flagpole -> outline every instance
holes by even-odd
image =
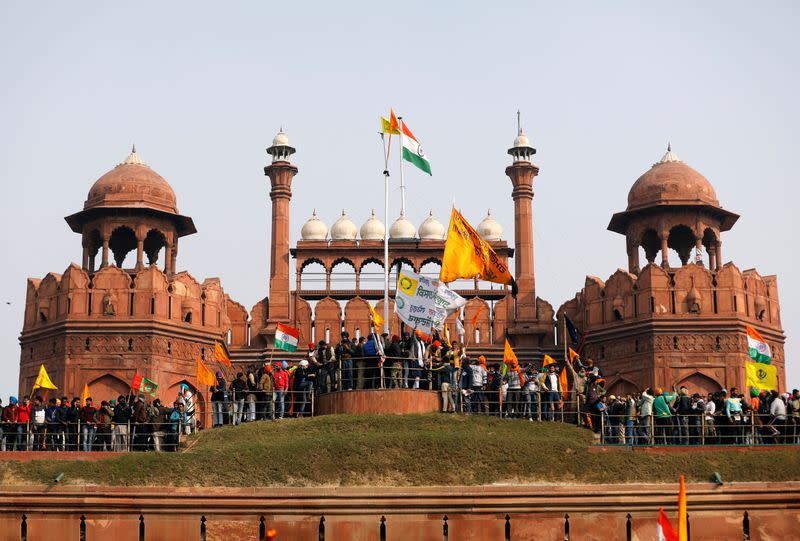
[[[400,144],[398,145],[399,149],[400,173],[400,181],[401,203],[401,216],[405,216],[406,205],[405,204],[405,185],[404,181],[403,156],[403,116],[398,117],[399,125],[399,132]],[[388,227],[388,221],[387,224]]]
[[[384,225],[385,223],[384,237],[384,293],[383,297],[384,301],[384,332],[389,333],[389,266],[390,268],[389,255],[388,233],[389,225],[389,178],[390,174],[388,168],[388,163],[391,140],[391,134],[389,134],[389,150],[384,149],[385,167],[383,172],[385,183],[385,215]],[[382,132],[380,137],[385,140]],[[373,321],[373,330],[375,326]]]

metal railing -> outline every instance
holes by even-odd
[[[280,524],[269,526],[263,514],[256,518],[252,516],[251,522],[254,540],[262,541],[289,539],[281,534]],[[441,541],[448,541],[452,532],[458,535],[459,529],[462,533],[477,533],[464,524],[455,523],[445,514],[441,519],[429,517],[431,521],[441,522]],[[379,541],[386,541],[388,533],[393,528],[391,514],[388,519],[384,514],[378,519],[376,515],[372,527],[364,525],[363,530],[377,532]],[[617,536],[611,531],[606,532],[607,539],[618,539],[633,540],[634,517],[629,513],[625,514],[624,533]],[[503,524],[503,541],[510,541],[523,538],[519,535],[514,536],[513,521],[510,513],[498,518]],[[741,520],[741,533],[743,541],[751,541],[751,525],[748,511],[744,511]],[[570,513],[565,513],[563,519],[554,517],[553,520],[560,521],[564,541],[571,541]],[[198,537],[199,541],[206,541],[208,524],[213,521],[208,519],[204,514],[197,519]],[[320,541],[326,541],[326,518],[321,514],[316,531],[309,539]],[[87,517],[82,513],[78,520],[79,541],[92,541],[87,531]],[[20,541],[29,541],[28,531],[29,521],[27,515],[23,513],[20,518],[19,535]],[[146,527],[145,515],[139,514],[137,526],[139,541],[145,541]],[[651,523],[656,520],[654,512],[649,514],[638,514],[637,520]],[[409,525],[402,520],[397,528],[404,537],[409,535]],[[687,531],[687,540],[691,541],[691,513],[686,514]],[[155,528],[158,535],[159,523]],[[107,515],[104,515],[104,521],[108,521]],[[248,522],[245,516],[243,521]]]
[[[772,418],[768,415],[761,415],[749,413],[737,413],[732,415],[718,414],[713,415],[701,414],[684,415],[680,414],[651,414],[646,416],[614,415],[603,413],[592,414],[600,421],[599,445],[651,446],[679,445],[694,446],[721,445],[755,446],[766,445],[800,445],[800,424],[796,418],[788,417],[781,419]]]

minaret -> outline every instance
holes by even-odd
[[[269,307],[267,325],[261,332],[269,337],[274,336],[276,323],[289,323],[290,290],[289,277],[289,253],[291,183],[299,169],[289,161],[290,156],[295,153],[295,149],[289,145],[289,139],[281,129],[273,140],[272,145],[265,151],[272,156],[272,163],[264,168],[265,175],[271,180],[272,221],[269,293]],[[267,343],[272,343],[268,338]]]
[[[536,303],[534,269],[534,250],[532,204],[534,178],[539,172],[538,167],[531,162],[531,158],[536,152],[521,129],[518,111],[518,134],[508,152],[513,157],[513,163],[505,169],[505,173],[511,179],[513,186],[512,197],[514,201],[515,261],[515,278],[518,289],[516,301],[516,327],[524,328],[525,324],[536,320]]]

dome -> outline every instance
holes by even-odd
[[[376,216],[373,208],[370,218],[360,227],[360,238],[363,240],[383,240],[385,235],[385,226]]]
[[[709,181],[701,174],[678,159],[669,145],[667,151],[659,162],[655,164],[634,183],[628,195],[628,210],[659,205],[708,205],[719,208],[720,205],[713,187]]]
[[[433,215],[432,211],[430,211],[429,215],[419,227],[419,238],[423,240],[443,240],[445,236],[446,230],[445,226]]]
[[[389,239],[412,239],[416,237],[416,230],[412,223],[406,218],[404,214],[400,214],[402,215],[394,222],[390,228],[389,235]]]
[[[138,155],[134,146],[129,156],[121,163],[98,179],[91,188],[84,205],[84,209],[111,207],[133,208],[146,208],[158,210],[174,214],[178,213],[175,193],[167,181],[143,162]]]
[[[332,240],[355,240],[358,231],[354,223],[349,218],[343,209],[341,217],[332,225],[330,232]]]
[[[524,133],[520,132],[518,136],[514,140],[512,146],[513,148],[526,147],[531,147],[529,140]]]
[[[277,133],[272,142],[272,146],[289,146],[289,139],[287,135],[283,132],[281,127],[281,130]]]
[[[325,240],[327,237],[328,229],[324,222],[319,219],[316,214],[315,209],[310,219],[305,223],[301,229],[301,240]]]
[[[487,241],[497,241],[502,240],[503,228],[491,215],[490,209],[485,217],[477,226],[476,230],[481,237],[482,238]]]

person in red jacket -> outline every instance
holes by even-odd
[[[31,410],[32,406],[30,400],[27,398],[23,398],[22,404],[18,406],[17,414],[18,430],[18,449],[23,450],[28,450],[31,448],[29,439],[30,433]]]
[[[284,419],[284,411],[285,397],[289,387],[289,376],[287,371],[283,370],[281,363],[274,363],[273,368],[273,373],[275,396],[275,419]]]
[[[2,421],[7,440],[6,449],[12,451],[18,449],[19,436],[18,415],[18,401],[15,396],[11,396],[9,400],[9,405],[2,410]]]

